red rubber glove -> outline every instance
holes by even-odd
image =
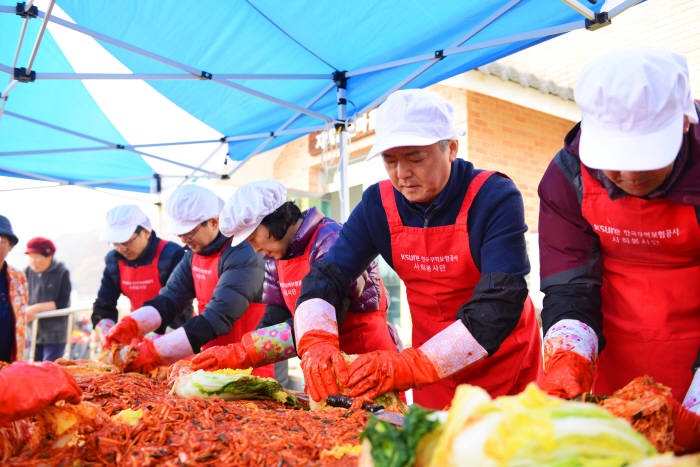
[[[674,420],[674,452],[677,454],[687,454],[700,452],[700,415],[694,413],[684,407],[669,395],[668,399],[672,402],[672,417]]]
[[[343,384],[348,380],[348,371],[343,357],[339,349],[339,339],[337,335],[322,330],[312,330],[305,333],[297,345],[297,352],[301,359],[301,364],[308,391],[314,401],[325,401],[329,395],[340,393],[336,378]]]
[[[148,339],[141,339],[135,347],[138,352],[138,356],[125,368],[125,371],[130,372],[137,372],[146,374],[156,368],[165,364],[155,348],[154,342]]]
[[[59,400],[64,400],[70,403],[80,403],[82,392],[71,375],[61,367],[51,362],[44,362],[40,364],[32,364],[25,362],[15,362],[0,371],[0,426],[14,420],[36,414],[41,410]]]
[[[192,361],[192,368],[195,370],[203,369],[204,370],[215,370],[223,368],[238,369],[246,369],[254,366],[254,365],[247,353],[245,347],[242,343],[236,343],[223,346],[215,346],[207,349],[194,357]]]
[[[542,390],[553,396],[564,398],[573,398],[582,394],[590,392],[593,380],[593,364],[588,360],[576,352],[569,350],[557,351],[546,363],[546,367],[541,380],[538,384]]]
[[[129,316],[126,316],[115,325],[107,335],[105,338],[105,345],[108,349],[113,344],[123,344],[127,345],[131,343],[132,339],[135,339],[141,337],[141,331],[137,321]]]
[[[351,365],[349,369],[350,376],[347,385],[348,394],[355,397],[361,397],[372,399],[391,390],[403,391],[412,388],[417,388],[434,383],[440,380],[434,365],[422,351],[416,348],[408,348],[399,353],[385,350],[375,351],[360,355]]]

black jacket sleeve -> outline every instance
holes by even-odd
[[[246,311],[250,303],[260,298],[264,274],[264,260],[262,256],[255,254],[252,248],[246,241],[235,247],[225,247],[219,261],[219,278],[210,300],[202,313],[189,319],[183,326],[194,351],[199,353],[201,346],[217,337],[228,333],[237,319]],[[157,297],[144,303],[144,305],[154,306],[160,313],[164,326],[172,323],[175,317],[183,312],[195,296],[195,292],[191,266],[193,253],[188,251],[178,265],[166,284]]]
[[[585,323],[595,331],[598,337],[599,351],[605,347],[605,341],[602,330],[601,291],[602,280],[600,242],[581,212],[582,188],[580,161],[565,150],[561,150],[548,167],[538,187],[540,202],[539,224],[540,286],[545,295],[541,315],[544,335],[556,322],[565,319],[574,319]]]
[[[528,292],[526,281],[521,277],[503,273],[491,273],[482,277],[477,284],[470,300],[461,306],[457,314],[457,319],[461,320],[480,345],[491,355],[497,351],[501,344],[515,328],[519,321]]]
[[[94,327],[101,319],[112,319],[115,323],[118,319],[117,301],[121,293],[119,277],[119,271],[116,256],[116,252],[110,251],[105,258],[105,267],[100,287],[97,294],[97,297],[93,305],[93,312],[91,316],[91,320]]]
[[[180,261],[183,257],[185,253],[185,249],[173,242],[168,242],[164,247],[159,259],[158,265],[160,284],[164,286]]]
[[[227,247],[222,254],[220,262],[220,276],[211,298],[201,315],[195,316],[183,325],[194,351],[199,352],[201,346],[214,339],[230,332],[233,325],[247,310],[251,302],[260,300],[264,276],[264,259],[262,255],[256,254],[248,242],[243,242],[235,247]]]
[[[291,313],[286,307],[282,307],[278,305],[267,304],[265,308],[265,312],[259,323],[256,328],[258,329],[275,325],[284,322],[293,318]]]
[[[185,249],[179,245],[173,242],[168,242],[164,247],[158,262],[159,278],[161,285],[164,286],[175,269],[185,254]],[[192,303],[190,302],[181,313],[176,313],[172,320],[168,326],[175,329],[180,327],[193,316],[193,312]],[[162,326],[155,332],[162,333],[166,331],[166,326]]]
[[[192,252],[187,252],[177,265],[166,283],[157,296],[148,301],[144,302],[142,306],[152,306],[156,308],[161,316],[162,320],[162,325],[159,331],[162,331],[167,326],[171,324],[177,316],[183,312],[195,297],[195,292],[191,269],[191,264]]]
[[[70,305],[70,299],[71,289],[70,274],[67,268],[62,268],[58,285],[58,292],[55,301],[57,309],[68,308]]]

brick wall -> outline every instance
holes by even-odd
[[[526,220],[530,233],[536,232],[539,207],[537,192],[537,186],[548,164],[562,145],[563,139],[574,123],[567,120],[468,90],[466,96],[468,151],[459,151],[478,168],[501,171],[513,179],[523,195]]]

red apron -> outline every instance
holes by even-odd
[[[390,350],[397,351],[396,344],[390,334],[387,322],[387,311],[388,305],[386,291],[380,278],[381,296],[378,310],[364,313],[347,312],[345,319],[339,331],[339,337],[340,349],[347,354],[359,354],[377,350]],[[320,224],[311,238],[303,254],[292,259],[276,261],[280,288],[287,306],[293,315],[300,292],[302,280],[310,270],[309,253],[317,234],[324,224]]]
[[[121,292],[130,299],[131,307],[132,312],[140,307],[146,301],[151,299],[157,295],[162,287],[160,281],[158,266],[158,262],[162,251],[167,242],[164,240],[160,240],[157,246],[155,254],[151,262],[146,265],[133,267],[127,266],[125,260],[118,260],[118,264],[120,276],[120,284]]]
[[[192,258],[192,274],[198,305],[196,315],[202,314],[212,296],[219,279],[219,263],[220,257],[225,248],[229,246],[231,239],[215,254],[208,256],[199,255],[195,253]],[[239,342],[245,333],[255,330],[265,311],[265,305],[261,303],[251,303],[248,308],[240,318],[235,321],[229,333],[218,337],[202,346],[202,350],[219,345],[226,345]],[[274,378],[274,367],[272,363],[253,370],[252,374],[257,376]]]
[[[423,228],[403,226],[396,204],[393,186],[389,180],[380,182],[380,190],[390,229],[393,267],[401,279],[405,282],[413,325],[412,334],[413,346],[417,348],[430,338],[455,322],[458,309],[471,298],[474,288],[482,275],[474,263],[470,251],[467,227],[468,211],[475,196],[483,184],[495,172],[482,172],[472,179],[454,225]],[[493,397],[521,392],[527,384],[535,380],[541,365],[541,340],[534,307],[528,296],[521,317],[516,327],[504,341],[496,353],[439,382],[414,391],[414,401],[424,407],[442,409],[451,403],[457,385],[466,383],[483,387]]]
[[[606,345],[599,356],[593,390],[599,394],[611,394],[637,376],[648,374],[664,385],[670,386],[676,400],[682,401],[692,379],[692,367],[700,347],[700,231],[693,206],[684,205],[665,199],[645,200],[631,195],[612,201],[603,186],[591,176],[582,164],[583,194],[582,213],[600,239],[602,263],[601,307]]]

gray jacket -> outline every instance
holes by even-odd
[[[68,308],[70,304],[71,285],[69,272],[62,263],[53,260],[48,269],[39,275],[27,266],[25,270],[28,285],[29,305],[43,302],[54,301],[57,309]],[[37,344],[66,344],[67,323],[68,317],[55,317],[38,320]]]
[[[235,247],[227,246],[228,238],[219,233],[215,240],[206,247],[200,256],[210,256],[222,251],[218,264],[219,279],[210,300],[202,313],[186,321],[182,326],[195,353],[199,352],[202,345],[222,335],[229,333],[236,320],[242,316],[252,302],[261,302],[264,273],[264,260],[262,254],[256,254],[248,242],[243,242]],[[161,331],[175,319],[189,305],[196,295],[192,270],[192,260],[194,253],[188,249],[159,294],[151,300],[144,302],[143,306],[154,306],[162,317]]]

